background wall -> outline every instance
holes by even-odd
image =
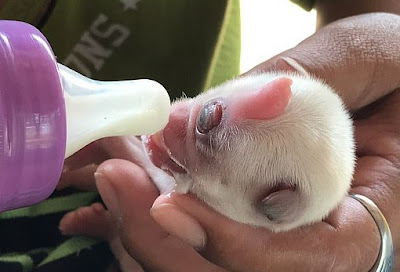
[[[244,72],[256,65],[283,51],[292,47],[313,33],[315,29],[316,15],[315,11],[308,12],[287,0],[241,0],[242,39],[241,71]]]

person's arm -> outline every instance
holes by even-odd
[[[291,2],[295,3],[307,11],[314,9],[317,11],[317,22],[316,26],[317,30],[326,25],[336,20],[351,16],[374,12],[384,12],[396,14],[400,14],[400,2],[395,0],[391,1],[371,0],[350,0],[352,1],[344,0],[291,0]]]
[[[330,23],[339,19],[355,15],[374,12],[387,12],[389,13],[400,14],[400,2],[396,1],[366,0],[350,0],[352,1],[344,0],[315,0],[314,7],[317,11],[317,29],[318,29]]]
[[[301,271],[368,271],[373,265],[378,256],[380,240],[377,227],[371,216],[363,206],[352,198],[346,197],[339,207],[325,221],[285,233],[273,234],[266,229],[248,227],[228,220],[186,195],[178,195],[159,199],[151,206],[158,192],[140,168],[129,162],[108,161],[97,169],[98,175],[97,186],[114,221],[127,252],[145,267],[161,271],[216,271],[226,269],[238,271],[287,271],[296,267]],[[400,86],[399,76],[400,68],[400,17],[386,14],[371,14],[346,19],[332,24],[317,33],[296,47],[281,54],[296,60],[309,72],[323,78],[337,89],[350,110],[356,111],[386,96],[386,100],[381,100],[355,119],[355,131],[358,150],[358,162],[351,192],[365,195],[376,203],[386,218],[392,230],[396,253],[400,244],[400,217],[397,211],[400,191],[400,149],[399,110],[400,96],[397,90]],[[276,68],[276,57],[256,67],[254,71],[259,72]],[[400,265],[396,257],[396,269]]]

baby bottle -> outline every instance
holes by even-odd
[[[163,128],[169,119],[170,100],[166,90],[158,83],[150,80],[108,81],[101,82],[89,79],[58,63],[46,38],[34,27],[26,23],[5,20],[0,22],[0,211],[31,205],[44,200],[54,191],[62,171],[64,159],[89,143],[103,137],[127,135],[140,135],[153,133]]]

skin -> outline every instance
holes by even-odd
[[[378,255],[380,240],[377,228],[372,218],[361,204],[348,197],[322,222],[281,234],[273,234],[267,230],[239,224],[219,215],[189,195],[175,195],[158,197],[158,191],[144,171],[129,154],[129,144],[112,140],[100,148],[108,157],[118,157],[126,160],[110,160],[100,165],[96,173],[97,187],[108,209],[106,213],[111,219],[112,236],[124,245],[126,252],[119,256],[120,260],[130,256],[138,262],[147,270],[168,271],[251,271],[300,271],[369,271]],[[248,73],[273,70],[280,67],[279,57],[289,57],[297,61],[305,70],[326,80],[340,95],[349,109],[354,112],[358,160],[351,191],[365,195],[376,203],[385,216],[391,228],[396,252],[395,269],[399,269],[398,248],[400,244],[400,216],[397,212],[400,192],[400,106],[399,78],[400,70],[400,17],[386,14],[373,14],[350,18],[330,24],[297,46],[258,66]],[[66,219],[60,224],[65,233],[85,233],[85,229],[80,228]]]
[[[326,0],[317,0],[315,4],[315,8],[318,12],[317,13],[317,30],[324,26],[330,23],[339,19],[351,16],[358,15],[366,13],[375,12],[385,12],[397,14],[400,14],[400,5],[396,0],[391,1],[369,0],[354,0],[350,1],[344,0],[338,0],[334,1]]]

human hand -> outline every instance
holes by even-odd
[[[122,159],[130,161],[142,166],[143,160],[140,156],[144,156],[143,152],[137,145],[139,140],[133,136],[127,136],[123,137],[109,137],[98,140],[86,146],[65,160],[63,171],[59,182],[56,189],[61,190],[70,187],[82,190],[97,190],[95,183],[95,179],[94,174],[99,165],[103,162],[109,159]]]
[[[400,7],[397,2],[391,1],[374,1],[354,0],[350,1],[344,0],[329,1],[321,0],[316,0],[314,6],[317,12],[317,29],[318,29],[330,23],[339,19],[347,17],[361,14],[365,13],[378,12],[388,12],[396,14],[400,14]]]
[[[346,197],[339,207],[323,222],[284,233],[273,234],[266,230],[242,225],[224,218],[187,195],[173,195],[168,198],[163,196],[158,199],[149,214],[153,201],[157,196],[157,192],[146,175],[132,163],[113,160],[107,162],[98,169],[98,188],[108,208],[127,251],[147,269],[166,271],[209,271],[223,269],[238,271],[323,271],[327,270],[342,271],[367,271],[376,260],[379,249],[379,234],[373,219],[359,203]],[[348,107],[356,113],[355,126],[358,160],[352,191],[366,196],[374,201],[385,215],[392,230],[398,230],[400,219],[396,211],[400,189],[399,177],[400,139],[399,113],[400,95],[396,90],[399,86],[400,58],[399,17],[385,14],[374,14],[351,18],[331,24],[294,48],[283,53],[278,57],[288,57],[297,61],[309,72],[323,78],[338,91]],[[294,68],[275,57],[249,72]],[[395,247],[399,247],[399,232],[393,232]],[[387,95],[384,100],[370,104]],[[155,221],[165,229],[160,228]]]

